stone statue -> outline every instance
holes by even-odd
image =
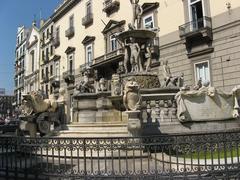
[[[162,72],[164,79],[165,83],[164,87],[182,87],[183,85],[183,79],[184,81],[183,77],[184,75],[182,72],[181,76],[173,76],[171,73],[169,65],[168,67],[168,62],[169,61],[165,60],[164,59],[162,68]]]
[[[23,115],[24,115],[28,116],[33,114],[34,113],[39,113],[47,111],[50,112],[55,112],[57,108],[57,102],[53,100],[48,99],[44,99],[42,95],[38,92],[32,92],[28,94],[24,94],[22,95],[23,97],[22,103],[23,105],[22,109]]]
[[[60,103],[64,104],[66,100],[65,97],[65,89],[64,88],[60,88],[59,91],[59,96],[57,100],[58,103]]]
[[[129,43],[125,42],[125,55],[124,64],[125,70],[128,74],[128,70],[127,65],[130,60],[131,68],[131,72],[138,72],[143,70],[142,64],[140,60],[140,48],[139,46],[132,37],[130,37],[130,41]],[[130,50],[130,57],[128,54],[128,48],[127,50],[128,46]]]
[[[132,78],[133,79],[128,79],[128,80],[125,85],[124,90],[123,102],[125,107],[127,111],[135,111],[140,110],[141,106],[141,101],[142,99],[140,93],[140,88],[137,82]]]
[[[98,91],[103,92],[103,91],[107,91],[107,83],[105,79],[103,78],[102,77],[99,81],[98,86]]]
[[[83,81],[80,82],[76,87],[77,90],[81,93],[90,93],[94,92],[94,88],[95,89],[93,85],[91,83],[89,79],[90,79],[90,74],[89,70],[85,70],[83,73]]]
[[[118,74],[114,74],[112,75],[111,90],[111,95],[114,96],[118,96],[122,95],[122,87],[120,79],[120,75]]]
[[[148,43],[145,49],[145,53],[146,63],[146,70],[144,71],[148,72],[150,69],[152,59],[151,58],[151,45],[152,44]]]
[[[141,18],[143,11],[142,7],[138,4],[139,2],[139,0],[130,0],[130,1],[132,5],[133,12],[132,27],[135,28],[135,26],[138,30],[140,28],[141,22]],[[136,23],[136,27],[135,25]]]
[[[197,83],[193,88],[193,90],[199,90],[202,86],[202,79],[200,77]]]

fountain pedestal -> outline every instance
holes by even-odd
[[[128,127],[129,135],[133,137],[136,137],[141,135],[141,128],[142,130],[141,126],[142,128],[141,123],[141,111],[139,110],[135,110],[137,111],[126,111],[126,112],[128,115]]]

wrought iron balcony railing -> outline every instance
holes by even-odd
[[[70,27],[68,27],[70,28],[65,31],[65,36],[69,38],[73,37],[75,33],[74,27],[72,26]]]
[[[55,48],[59,46],[60,44],[60,37],[58,36],[54,36],[52,40],[53,45]]]
[[[95,59],[94,60],[94,64],[95,64],[105,61],[110,60],[110,59],[120,55],[123,55],[124,53],[123,49],[122,48],[118,48],[120,49],[115,50],[105,54],[105,55],[98,57]]]
[[[87,26],[91,24],[92,22],[93,24],[93,14],[92,13],[88,13],[85,17],[82,18],[82,24],[83,26]]]
[[[75,82],[75,78],[74,74],[75,74],[74,70],[69,70],[63,73],[63,77],[64,81],[68,84],[73,83]]]
[[[180,26],[179,25],[179,29],[180,37],[185,36],[192,33],[199,31],[205,28],[207,28],[211,29],[212,27],[212,22],[210,17],[203,16],[205,17],[200,18],[195,21],[192,21],[187,23]]]
[[[111,14],[110,13],[118,10],[120,5],[120,4],[119,0],[105,0],[103,4],[103,11],[107,13],[107,14]]]
[[[49,55],[46,55],[42,57],[42,59],[43,63],[47,63],[49,60]]]
[[[45,83],[49,81],[49,77],[48,74],[43,74],[42,77],[42,81]]]
[[[51,84],[54,88],[55,89],[60,87],[60,77],[58,75],[54,75],[51,80]]]

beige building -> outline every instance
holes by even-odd
[[[239,49],[240,45],[240,10],[240,0],[181,0],[140,0],[139,2],[142,6],[143,12],[141,22],[141,28],[147,28],[157,33],[157,37],[152,41],[152,61],[151,70],[159,74],[160,80],[162,80],[161,67],[162,60],[168,60],[173,75],[184,73],[185,84],[193,86],[201,79],[203,81],[210,81],[211,85],[228,91],[240,82],[240,53]],[[54,93],[57,97],[59,87],[66,89],[65,96],[67,100],[66,104],[69,123],[72,119],[72,98],[76,84],[80,81],[82,76],[81,70],[88,66],[94,69],[96,81],[103,77],[110,82],[111,75],[120,71],[124,55],[122,50],[122,46],[116,38],[117,34],[128,29],[128,25],[132,20],[132,7],[129,0],[65,0],[55,11],[51,17],[44,24],[41,28],[41,38],[44,44],[41,44],[41,83],[41,88],[48,94]],[[43,79],[48,72],[50,74],[47,82]],[[49,31],[50,37],[47,39],[47,31]],[[55,81],[50,81],[50,76]],[[51,46],[53,50],[50,56]],[[51,66],[53,70],[51,74]],[[49,82],[56,83],[55,85]]]
[[[59,78],[60,80],[59,73],[59,62],[60,56],[58,56],[55,52],[55,46],[57,46],[59,41],[56,39],[56,35],[54,33],[54,25],[50,17],[45,23],[43,20],[40,23],[40,42],[41,40],[40,47],[40,84],[42,92],[49,98],[54,98],[53,94],[55,90],[59,88]]]
[[[29,35],[26,42],[27,44],[26,59],[25,66],[26,64],[25,73],[25,78],[24,89],[24,93],[27,93],[33,91],[37,91],[40,89],[39,84],[39,59],[40,53],[39,55],[40,49],[40,35],[39,30],[36,26],[36,24],[34,21],[30,30]]]

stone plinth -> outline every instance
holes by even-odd
[[[128,127],[129,135],[135,137],[140,136],[141,134],[141,119],[140,117],[141,111],[137,110],[138,111],[126,111],[126,112],[128,115]]]
[[[73,122],[88,123],[96,122],[96,116],[97,108],[96,106],[97,94],[93,93],[86,93],[84,94],[79,94],[74,96],[73,110],[74,116]]]

